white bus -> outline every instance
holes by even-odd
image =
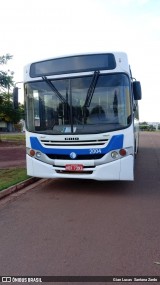
[[[140,82],[133,80],[126,53],[120,52],[112,52],[108,53],[101,53],[73,55],[49,59],[32,63],[26,66],[24,72],[24,91],[26,115],[26,149],[27,175],[44,178],[68,178],[104,180],[134,180],[134,160],[138,147],[138,104],[137,100],[141,100],[141,91]]]

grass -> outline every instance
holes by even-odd
[[[26,169],[26,168],[10,168],[6,169],[0,169],[0,191],[18,183],[25,180],[29,178],[29,176],[27,176]],[[1,134],[0,132],[0,143],[3,142],[7,142],[7,143],[11,142],[11,146],[14,142],[17,145],[25,142],[25,134],[23,133],[11,133]]]
[[[27,176],[26,169],[27,168],[11,168],[7,169],[0,169],[0,191],[9,187],[16,184],[29,178],[29,176]]]
[[[8,134],[0,134],[0,141],[9,141],[20,142],[24,142],[25,140],[25,135],[24,133],[20,133],[10,134],[6,133]]]

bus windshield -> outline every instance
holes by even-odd
[[[100,74],[96,71],[94,75],[50,80],[43,76],[42,81],[36,81],[25,84],[25,101],[27,113],[26,114],[26,127],[28,131],[44,134],[53,134],[57,135],[64,134],[84,134],[99,133],[126,128],[131,122],[131,100],[129,83],[129,79],[127,75],[122,73],[110,74]]]

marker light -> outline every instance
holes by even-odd
[[[118,153],[116,151],[112,151],[111,153],[111,157],[114,159],[118,158]]]
[[[32,149],[29,151],[30,155],[30,156],[34,156],[35,155],[35,151]]]
[[[119,153],[121,156],[125,156],[127,152],[126,151],[125,149],[120,149]]]

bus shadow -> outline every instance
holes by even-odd
[[[71,192],[73,196],[75,194],[84,195],[84,194],[91,195],[98,195],[98,196],[102,194],[105,195],[127,195],[132,190],[133,186],[133,182],[123,181],[97,181],[93,180],[69,179],[53,179],[55,180],[49,182],[49,185],[48,190],[46,189],[47,192],[57,191],[62,193],[66,192],[71,194]]]

